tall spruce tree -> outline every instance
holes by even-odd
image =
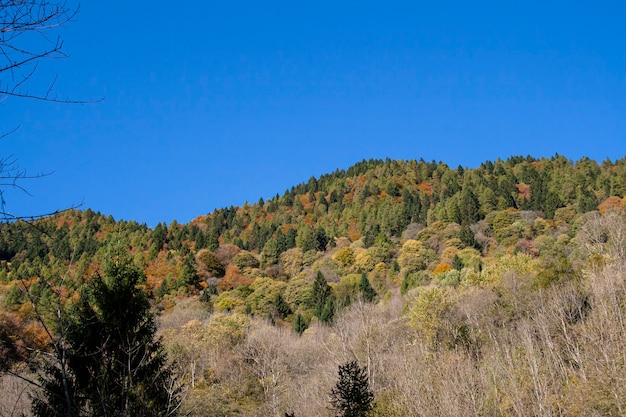
[[[290,306],[289,305],[285,300],[282,294],[278,293],[275,298],[274,301],[274,305],[278,314],[281,319],[285,319],[288,316],[293,313]]]
[[[339,378],[335,386],[330,393],[330,400],[332,405],[337,412],[337,417],[365,417],[372,408],[373,404],[374,396],[369,387],[369,381],[365,367],[361,368],[355,360],[339,366],[338,375]]]
[[[361,279],[359,287],[365,301],[368,302],[373,302],[376,296],[376,292],[371,285],[365,273],[361,273]]]
[[[315,306],[314,315],[325,323],[332,321],[334,314],[334,300],[332,290],[322,272],[318,271],[312,287],[313,298],[314,308]]]
[[[295,318],[293,326],[294,331],[300,335],[308,328],[308,325],[303,317],[300,313],[298,313]]]
[[[164,351],[159,340],[155,338],[156,327],[147,298],[138,287],[142,276],[130,262],[112,262],[106,267],[104,278],[97,274],[91,280],[71,313],[62,349],[57,350],[57,361],[49,363],[41,377],[42,391],[33,399],[33,415],[38,416],[77,416],[170,416],[176,414],[177,405],[174,400],[177,395],[176,390],[170,390],[172,377]]]

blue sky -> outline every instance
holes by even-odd
[[[281,1],[125,2],[113,0],[105,2],[84,2],[76,20],[58,31],[69,58],[41,63],[28,88],[43,89],[58,75],[55,92],[73,99],[105,98],[102,102],[84,105],[55,104],[7,98],[0,101],[0,126],[5,132],[19,125],[19,131],[2,140],[2,155],[14,154],[27,173],[54,172],[51,176],[25,183],[32,196],[9,190],[7,211],[20,215],[42,213],[79,203],[117,219],[136,220],[150,225],[175,219],[183,223],[217,208],[279,195],[293,185],[369,158],[440,160],[452,166],[475,167],[484,161],[516,155],[551,156],[558,153],[574,160],[586,155],[599,161],[626,156],[626,2],[400,1],[322,1],[305,3]]]

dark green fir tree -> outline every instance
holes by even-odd
[[[303,317],[300,313],[298,313],[295,318],[293,326],[295,332],[299,334],[300,336],[308,327],[308,325]]]
[[[331,403],[336,412],[336,417],[365,417],[373,407],[374,396],[369,387],[369,381],[366,368],[361,368],[355,360],[339,366],[337,383],[330,392]]]
[[[138,286],[144,278],[130,262],[117,260],[106,266],[104,277],[94,276],[83,291],[79,302],[69,314],[68,323],[59,341],[55,344],[56,360],[48,364],[41,378],[42,390],[33,399],[33,414],[40,417],[59,416],[164,416],[175,415],[177,391],[168,389],[172,384],[173,379],[162,345],[156,337],[156,327],[148,300]]]
[[[371,285],[365,273],[362,273],[361,277],[360,286],[360,290],[363,296],[363,299],[367,302],[373,302],[376,296],[376,292]]]

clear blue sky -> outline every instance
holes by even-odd
[[[175,219],[183,223],[217,208],[270,197],[298,183],[370,158],[442,160],[451,166],[475,167],[484,161],[516,155],[553,156],[556,152],[574,160],[586,155],[599,161],[626,156],[626,1],[376,1],[265,1],[131,2],[114,0],[83,2],[77,20],[59,31],[70,58],[41,63],[30,88],[45,86],[57,73],[56,93],[75,99],[105,97],[103,102],[86,105],[61,105],[14,99],[0,101],[0,126],[5,131],[19,124],[20,130],[2,141],[1,155],[14,154],[29,173],[55,171],[49,177],[26,183],[33,197],[10,191],[7,210],[16,214],[42,213],[78,203],[116,218],[154,224]]]

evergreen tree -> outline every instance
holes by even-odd
[[[302,315],[298,313],[295,318],[293,327],[295,332],[299,334],[300,336],[308,327],[308,326],[305,320]]]
[[[332,322],[334,318],[335,308],[335,301],[333,296],[331,294],[326,301],[326,302],[321,310],[319,317],[320,321],[324,323],[328,323]]]
[[[264,266],[268,266],[273,265],[278,263],[280,254],[278,241],[274,238],[269,238],[265,243],[261,252],[262,264]]]
[[[462,259],[456,254],[455,254],[452,265],[453,269],[460,271],[461,271],[464,265]]]
[[[69,260],[71,256],[71,250],[69,238],[69,227],[65,222],[60,228],[55,231],[53,238],[52,248],[52,252],[55,257],[59,259],[65,260]]]
[[[360,286],[360,290],[363,295],[364,300],[367,302],[372,302],[375,298],[377,294],[369,282],[369,281],[366,274],[362,273],[361,277]]]
[[[334,309],[334,304],[332,301],[332,294],[331,289],[326,279],[319,270],[314,281],[312,290],[314,307],[314,315],[324,322],[330,321],[332,318],[332,312]]]
[[[479,244],[478,243],[475,239],[474,234],[471,230],[468,224],[463,224],[461,227],[460,235],[460,239],[465,246],[479,248]]]
[[[326,232],[324,228],[320,226],[318,226],[318,227],[315,234],[315,249],[318,251],[325,251],[329,240],[327,236]]]
[[[295,241],[297,247],[301,248],[303,252],[317,249],[318,243],[317,234],[311,226],[305,224],[301,224],[297,231],[297,235]]]
[[[156,247],[157,251],[160,251],[162,247],[166,242],[167,236],[167,226],[163,223],[158,223],[154,230],[152,238],[153,240],[153,245]]]
[[[278,293],[275,298],[274,303],[274,305],[279,316],[282,319],[286,318],[288,315],[292,314],[292,311],[289,305],[285,300],[281,293]]]
[[[203,231],[196,226],[195,226],[193,234],[194,245],[194,249],[197,251],[199,250],[207,247],[209,243],[209,239],[208,238]]]
[[[576,206],[577,212],[580,214],[588,212],[597,209],[597,204],[596,199],[592,192],[591,192],[585,188],[581,188],[577,191]]]
[[[205,240],[203,247],[205,247],[212,251],[213,251],[219,247],[219,232],[214,228],[212,228],[208,230],[206,235]]]
[[[98,275],[92,278],[71,315],[71,319],[63,340],[57,344],[57,363],[50,363],[41,377],[42,391],[33,399],[33,415],[38,416],[163,416],[176,414],[172,399],[176,392],[167,392],[172,378],[161,343],[155,338],[156,327],[147,298],[138,287],[143,276],[128,262],[116,262],[107,266],[104,278]]]
[[[381,233],[380,228],[378,224],[375,224],[370,227],[366,227],[363,238],[363,243],[365,247],[370,247],[375,244],[376,239],[379,234]]]
[[[200,278],[196,270],[195,265],[195,259],[193,255],[189,254],[184,261],[181,269],[180,284],[179,286],[188,286],[197,287],[199,286]]]
[[[544,207],[544,211],[548,219],[553,219],[555,214],[556,210],[562,206],[562,203],[557,193],[550,190],[547,195]]]
[[[408,188],[404,188],[402,194],[402,198],[403,208],[402,215],[405,226],[412,222],[416,222],[419,217],[420,205],[420,201],[418,196],[413,194]]]
[[[331,403],[337,412],[337,417],[364,417],[373,407],[374,396],[369,387],[369,382],[366,369],[359,366],[355,360],[339,366],[338,376],[339,378],[335,386],[330,393]]]
[[[461,193],[459,206],[460,214],[460,224],[468,224],[468,225],[476,223],[479,219],[479,210],[480,204],[478,199],[472,191],[470,187],[466,185]]]
[[[296,243],[297,235],[298,232],[297,229],[292,227],[292,228],[288,229],[285,240],[286,248],[285,250],[288,249],[296,247]]]

